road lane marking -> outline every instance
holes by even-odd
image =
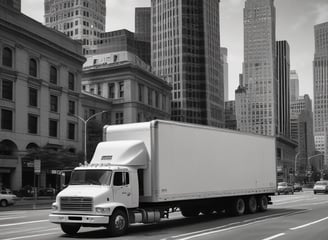
[[[30,235],[17,237],[4,239],[2,240],[15,240],[19,239],[32,238],[44,236],[49,235],[58,234],[57,230],[56,232],[48,233],[40,234]]]
[[[54,231],[56,229],[58,230],[58,228],[56,228],[45,229],[45,227],[38,227],[40,228],[25,229],[25,230],[23,229],[19,231],[19,233],[23,233],[25,234],[30,233],[34,233],[38,232],[37,233],[50,231]],[[4,231],[0,232],[0,236],[3,235],[7,235],[15,233],[17,233],[17,230],[13,230],[11,231]]]
[[[270,240],[283,236],[287,234],[283,233],[279,233],[281,234],[277,234],[267,238],[261,240]]]
[[[186,233],[161,239],[162,240],[174,239],[183,240],[188,240],[194,238],[201,237],[203,236],[221,232],[227,231],[238,228],[242,228],[242,227],[254,224],[260,223],[277,218],[285,216],[306,212],[309,210],[303,210],[299,211],[289,211],[281,213],[273,214],[247,220],[245,220],[242,222],[236,222],[221,226],[213,228],[205,229],[193,232]],[[236,225],[236,224],[240,224],[242,225],[232,226],[234,227],[224,228],[229,226]],[[190,236],[185,238],[181,238],[181,237]],[[241,223],[245,223],[246,224],[241,224]]]
[[[232,223],[225,225],[213,228],[201,230],[193,232],[182,234],[170,237],[170,239],[174,239],[190,235],[195,234],[206,232],[210,230],[214,230],[221,229],[225,227],[231,226],[233,225],[240,224],[240,222],[235,222],[233,223]],[[167,238],[162,238],[164,239],[160,239],[163,240],[167,240]]]
[[[28,224],[37,223],[50,221],[48,219],[46,220],[39,220],[35,221],[23,222],[8,224],[1,224],[0,227],[3,227],[14,226]]]
[[[26,218],[26,216],[18,216],[16,217],[0,217],[0,221],[13,219],[22,218]]]
[[[320,219],[316,221],[315,221],[302,225],[292,228],[289,229],[291,230],[296,230],[307,227],[314,224],[327,220],[328,220],[328,217],[327,217]]]

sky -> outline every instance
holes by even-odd
[[[284,40],[288,41],[290,48],[290,61],[291,69],[296,70],[299,76],[300,95],[308,94],[313,100],[313,72],[312,63],[314,56],[314,25],[328,21],[328,0],[275,0],[274,4],[276,8],[276,40]],[[234,91],[238,87],[239,75],[242,71],[243,55],[243,11],[245,0],[221,0],[220,13],[220,22],[221,47],[228,47],[229,83],[229,99],[233,100],[235,97]],[[134,32],[134,11],[135,7],[146,7],[150,6],[150,0],[106,0],[106,15],[106,31],[122,29],[127,29]],[[44,9],[43,4],[44,0],[22,0],[22,12],[26,15],[44,24]]]

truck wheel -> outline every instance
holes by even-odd
[[[185,217],[195,217],[199,215],[200,211],[197,207],[181,207],[180,210],[181,210],[181,214]]]
[[[262,196],[258,198],[258,207],[259,211],[266,211],[267,209],[268,204],[268,200],[266,196]]]
[[[63,232],[69,235],[73,235],[77,233],[79,230],[81,226],[80,224],[69,224],[61,223],[61,228]]]
[[[128,220],[127,215],[123,210],[117,209],[119,210],[115,210],[111,217],[110,216],[109,224],[108,228],[110,235],[114,237],[123,235],[126,231],[128,226]]]
[[[252,196],[248,198],[247,201],[246,209],[248,213],[255,213],[257,210],[257,202],[255,197],[253,196]]]
[[[235,198],[237,199],[233,199],[233,201],[228,210],[228,213],[233,216],[240,216],[244,214],[246,209],[245,202],[242,198]]]
[[[0,206],[2,207],[6,207],[8,204],[7,200],[4,199],[0,201]]]

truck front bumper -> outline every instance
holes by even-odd
[[[62,223],[71,223],[90,224],[97,224],[101,225],[108,224],[109,222],[109,216],[86,215],[82,215],[56,214],[50,214],[49,216],[49,220],[50,222],[59,224]]]

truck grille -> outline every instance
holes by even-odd
[[[61,210],[80,211],[92,211],[93,204],[92,199],[91,197],[62,197],[60,198]]]

